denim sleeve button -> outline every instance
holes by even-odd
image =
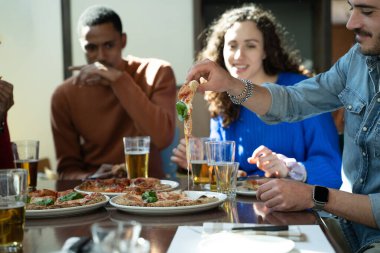
[[[360,183],[362,183],[364,182],[363,178],[360,178],[359,182],[360,180]]]
[[[350,105],[347,107],[350,111],[352,109],[352,105]]]
[[[377,102],[379,102],[380,104],[380,98],[377,98]]]
[[[362,129],[365,133],[368,129],[367,127],[363,127]]]
[[[363,154],[361,155],[366,156],[366,153],[364,152],[361,153]]]

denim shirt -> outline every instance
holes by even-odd
[[[260,118],[269,123],[276,123],[280,121],[294,121],[303,119],[311,115],[333,110],[344,107],[345,115],[344,143],[342,177],[349,191],[358,194],[364,194],[369,196],[373,214],[378,228],[380,228],[380,103],[379,80],[380,56],[365,56],[360,51],[359,45],[357,43],[328,71],[289,87],[285,87],[267,83],[263,85],[269,89],[272,96],[272,104],[268,113]],[[380,241],[380,229],[375,229],[356,223],[344,220],[342,227],[351,246],[355,251],[375,241]]]

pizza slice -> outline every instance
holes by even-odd
[[[131,192],[127,194],[119,196],[113,199],[116,204],[128,206],[151,207],[172,207],[187,206],[204,204],[214,202],[219,199],[215,197],[210,197],[203,195],[196,198],[191,198],[181,191],[163,192],[147,191],[143,193],[139,192]]]
[[[192,133],[192,108],[193,110],[192,103],[193,99],[200,84],[197,80],[193,80],[188,83],[183,85],[180,89],[178,93],[178,97],[179,101],[176,103],[176,107],[179,120],[184,121],[184,132],[186,147],[187,169],[189,178],[190,164],[190,158],[189,139]]]
[[[95,204],[107,199],[101,193],[83,194],[76,192],[72,189],[64,191],[59,192],[51,190],[44,189],[42,190],[38,190],[28,193],[28,202],[26,206],[26,210],[36,210],[55,209],[62,208],[79,206]]]

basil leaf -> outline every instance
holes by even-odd
[[[34,204],[46,206],[54,204],[54,203],[53,199],[44,199],[42,200],[37,202]]]
[[[180,101],[179,100],[176,104],[176,109],[178,118],[180,121],[184,121],[187,118],[188,114],[187,115],[188,111],[187,106],[184,102]]]
[[[142,200],[143,198],[144,202],[149,203],[157,202],[158,200],[156,193],[157,192],[151,191],[147,191],[142,194]]]
[[[66,201],[78,199],[85,197],[83,195],[77,192],[72,192],[68,194],[59,198],[59,201],[63,202]]]

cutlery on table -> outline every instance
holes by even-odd
[[[238,231],[245,230],[262,231],[287,231],[289,230],[289,226],[287,225],[282,225],[278,226],[256,226],[238,227],[234,227],[230,230],[235,231],[240,230]]]

